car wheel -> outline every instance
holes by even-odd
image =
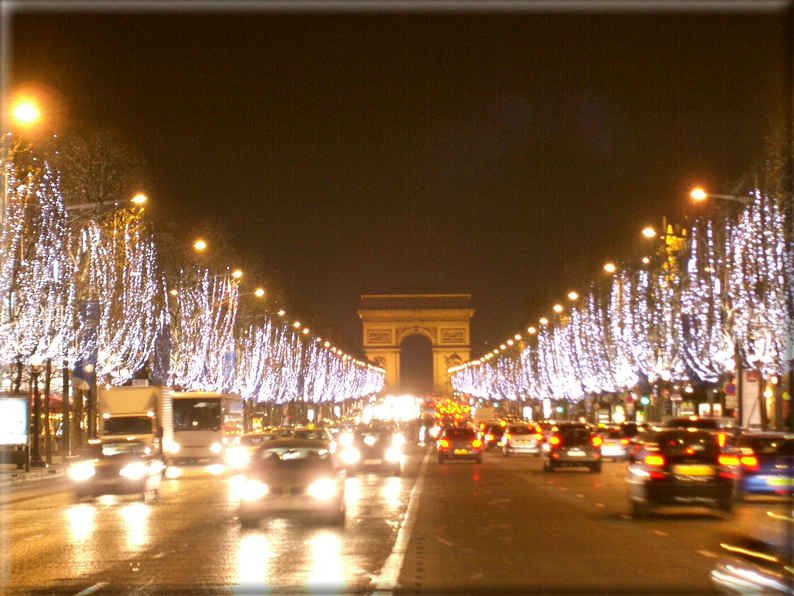
[[[554,472],[555,467],[553,463],[551,461],[545,460],[544,461],[544,469],[543,467],[544,472],[550,472],[548,473]]]
[[[508,449],[506,447],[503,452],[504,453],[504,457],[509,457],[510,454]]]
[[[401,475],[401,468],[399,465],[394,467],[391,471],[391,476],[396,477],[402,476]]]
[[[442,456],[438,456],[438,463],[440,464],[445,463],[445,458]]]
[[[602,471],[602,464],[603,463],[600,462],[596,463],[590,465],[591,472],[596,473],[601,473]]]
[[[158,497],[158,489],[152,489],[144,490],[142,498],[145,503],[150,503],[156,501]]]
[[[651,508],[649,503],[645,502],[636,501],[632,501],[631,504],[632,517],[639,519],[646,519],[650,516],[651,512]]]
[[[477,464],[481,464],[482,462],[482,456],[480,453],[475,459],[475,463]]]
[[[729,515],[733,513],[734,504],[732,499],[728,499],[718,503],[717,509],[722,512]]]

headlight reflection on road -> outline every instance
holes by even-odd
[[[400,498],[402,487],[401,479],[397,477],[392,477],[387,479],[381,490],[381,495],[383,498],[386,506],[392,509],[397,509],[401,506],[401,502]]]
[[[70,508],[66,512],[70,534],[70,541],[76,542],[80,542],[90,538],[94,530],[94,521],[95,509],[88,504],[83,504]]]
[[[138,548],[146,544],[148,531],[148,521],[149,507],[142,503],[136,503],[128,505],[121,509],[121,514],[125,527],[127,544],[128,548]]]
[[[310,540],[311,556],[311,574],[307,580],[307,586],[308,590],[316,589],[317,593],[328,594],[337,593],[341,594],[345,593],[345,583],[346,571],[343,559],[341,555],[341,545],[338,536],[329,532],[323,532]]]
[[[278,557],[277,553],[272,552],[271,540],[268,536],[260,534],[252,534],[246,536],[239,542],[237,553],[237,585],[232,589],[233,593],[246,594],[269,594],[272,581],[269,562],[271,558]]]

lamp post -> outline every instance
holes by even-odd
[[[41,418],[41,407],[38,380],[41,370],[42,359],[34,354],[30,359],[31,393],[33,401],[32,414],[33,414],[31,438],[30,457],[30,467],[46,467],[46,464],[41,457],[40,448]]]

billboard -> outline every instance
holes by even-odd
[[[26,446],[28,441],[28,410],[27,399],[24,397],[0,397],[0,446]]]

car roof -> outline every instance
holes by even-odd
[[[296,448],[328,448],[330,440],[324,439],[312,439],[281,438],[265,442],[261,445],[260,449]]]

